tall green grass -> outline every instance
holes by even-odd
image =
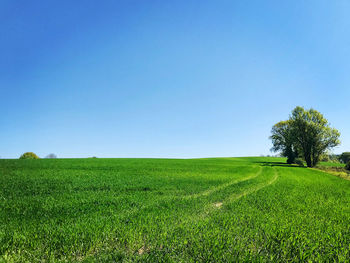
[[[323,172],[284,164],[284,158],[257,158],[220,158],[183,160],[169,159],[54,159],[32,160],[0,160],[0,261],[17,262],[37,262],[41,261],[60,262],[109,262],[113,261],[170,262],[288,262],[312,261],[325,262],[350,262],[350,182]]]

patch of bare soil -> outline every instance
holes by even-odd
[[[138,250],[138,254],[140,255],[144,255],[143,254],[148,252],[150,250],[144,246],[143,246]]]
[[[219,208],[224,204],[221,202],[217,202],[219,203],[215,203],[214,206],[218,208]]]

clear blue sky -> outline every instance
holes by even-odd
[[[53,1],[1,0],[0,5],[0,78],[1,98],[0,157],[5,158],[16,158],[25,151],[32,151],[43,157],[52,152],[61,157],[180,157],[243,156],[270,154],[271,143],[268,138],[273,124],[287,118],[295,106],[312,107],[322,112],[341,133],[342,144],[335,152],[350,151],[350,2],[346,0],[282,1],[202,1],[163,1],[115,0],[107,1]]]

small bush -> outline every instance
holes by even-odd
[[[304,166],[304,163],[302,159],[298,158],[294,160],[296,161],[294,163],[300,166]]]
[[[331,160],[329,155],[327,154],[323,154],[322,156],[321,154],[320,161],[323,162],[330,162]]]
[[[350,162],[349,160],[345,167],[346,170],[350,171]]]
[[[329,155],[330,161],[330,162],[335,163],[340,163],[339,156],[335,154],[331,154]]]
[[[48,154],[45,158],[52,159],[58,158],[57,157],[55,154],[51,153],[52,154]]]
[[[347,163],[350,161],[350,152],[343,152],[339,157],[339,159],[341,162],[346,164]]]
[[[27,152],[23,154],[22,154],[19,159],[39,159],[39,158],[35,153],[31,152]]]
[[[295,158],[293,157],[294,158],[288,157],[287,160],[287,164],[291,164],[295,163]]]

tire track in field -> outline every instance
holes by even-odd
[[[272,179],[266,182],[260,183],[256,186],[251,187],[244,191],[240,193],[238,193],[231,195],[227,198],[222,201],[214,203],[209,204],[211,205],[206,206],[204,212],[200,213],[197,219],[194,220],[198,220],[206,218],[204,217],[210,216],[211,213],[223,207],[223,206],[238,200],[239,199],[243,197],[258,191],[273,184],[278,178],[278,174],[275,168],[271,168],[274,169],[274,175]]]
[[[221,201],[217,201],[216,203],[209,203],[200,209],[200,211],[193,211],[193,213],[189,215],[184,215],[185,218],[172,227],[172,231],[176,233],[176,229],[180,229],[185,227],[185,225],[191,225],[197,222],[205,219],[211,216],[213,212],[219,213],[222,207],[243,197],[258,191],[268,186],[273,184],[278,178],[278,174],[274,167],[274,174],[272,178],[263,182],[255,184],[242,192],[236,193],[225,198]],[[258,176],[262,173],[265,168],[260,166],[260,169],[255,176],[251,176],[254,178]],[[248,181],[246,180],[240,180],[243,181]]]
[[[185,231],[190,231],[193,225],[194,225],[200,221],[206,219],[210,220],[214,213],[216,214],[222,212],[221,208],[225,205],[236,201],[245,196],[247,196],[256,192],[271,185],[276,182],[279,176],[277,171],[273,166],[274,174],[272,178],[267,180],[263,182],[250,187],[244,191],[239,193],[234,194],[229,196],[221,202],[211,203],[204,207],[204,210],[203,210],[197,214],[193,215],[186,215],[186,219],[180,221],[176,224],[172,225],[168,230],[170,234],[168,235],[173,235],[174,233],[181,232],[180,230]],[[257,176],[261,174],[264,169],[263,167],[257,172]],[[231,213],[228,209],[226,212]],[[207,224],[207,222],[204,223]]]
[[[133,208],[126,211],[118,219],[119,222],[123,222],[126,219],[131,218],[135,215],[141,213],[143,210],[156,205],[160,202],[158,201],[172,202],[175,200],[183,200],[194,199],[208,196],[218,191],[239,183],[253,179],[261,175],[263,169],[264,168],[260,166],[258,171],[254,174],[249,176],[234,180],[227,183],[222,184],[213,188],[208,189],[195,194],[182,196],[169,197],[165,197],[160,200],[138,207]],[[200,218],[200,214],[195,216],[191,215],[191,221],[199,220]],[[84,258],[86,258],[96,253],[89,253],[91,254],[85,256]],[[179,225],[174,225],[175,229]],[[143,250],[143,247],[139,249],[139,252],[142,248]],[[186,223],[188,222],[183,222]]]
[[[204,196],[207,196],[218,191],[233,185],[238,183],[246,181],[254,178],[260,175],[262,171],[262,167],[260,167],[259,171],[253,175],[236,180],[231,181],[227,183],[222,184],[216,187],[214,187],[209,189],[195,194],[182,196],[178,198],[186,199],[190,199],[193,198],[193,199]]]
[[[273,167],[272,169],[274,170],[274,176],[271,180],[266,183],[263,183],[255,187],[248,189],[240,194],[232,195],[224,201],[227,203],[230,203],[235,201],[243,197],[251,194],[260,190],[273,184],[278,178],[279,177],[278,174],[277,170]]]
[[[169,197],[169,196],[159,199],[154,202],[144,205],[140,207],[130,209],[130,210],[126,211],[125,216],[130,217],[142,211],[143,210],[159,204],[161,202],[172,202],[178,200],[185,200],[194,199],[202,197],[208,196],[218,191],[239,183],[253,179],[259,176],[262,172],[262,167],[260,167],[259,171],[253,175],[239,179],[231,181],[209,189],[194,194],[188,195],[177,196],[173,196]]]

